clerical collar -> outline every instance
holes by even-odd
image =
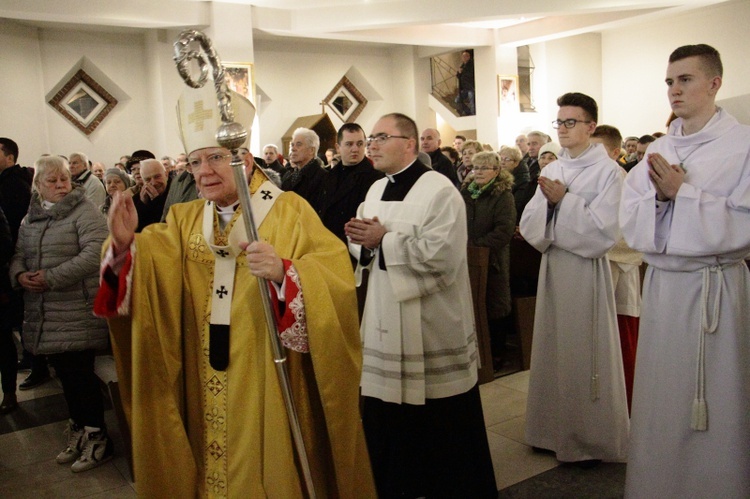
[[[217,205],[215,205],[219,219],[220,226],[222,231],[231,220],[235,212],[239,206],[239,200],[234,203],[228,206],[224,207],[220,207]]]
[[[396,183],[396,176],[401,174],[405,172],[413,165],[416,163],[418,158],[415,158],[414,161],[407,166],[401,170],[393,174],[390,174],[386,173],[385,175],[391,183]]]

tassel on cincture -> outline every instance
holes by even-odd
[[[591,377],[591,384],[590,388],[591,396],[591,400],[594,401],[598,400],[599,396],[599,390],[598,375],[595,375]]]
[[[699,399],[695,398],[693,402],[692,408],[691,425],[691,429],[698,431],[707,431],[707,407],[705,399]]]

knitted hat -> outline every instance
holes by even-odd
[[[181,138],[185,151],[189,154],[199,149],[210,147],[220,147],[215,136],[218,129],[222,123],[217,97],[213,85],[207,84],[199,89],[188,88],[184,91],[177,104],[178,125]],[[250,101],[236,92],[230,91],[232,108],[234,115],[234,121],[242,125],[248,132],[248,136],[243,146],[248,145],[250,138],[250,130],[255,114],[255,109]]]
[[[128,172],[131,172],[132,166],[136,164],[145,159],[155,159],[155,155],[147,150],[135,150],[130,157],[125,166]]]
[[[130,186],[131,181],[127,174],[126,174],[118,168],[110,168],[105,171],[104,178],[106,182],[107,177],[114,176],[118,176],[123,182],[126,188]]]
[[[545,153],[552,153],[557,159],[559,156],[559,151],[561,150],[561,146],[554,142],[548,142],[540,148],[538,156],[541,157]]]

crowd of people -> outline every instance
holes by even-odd
[[[121,398],[132,436],[134,474],[139,494],[302,497],[311,485],[319,497],[496,497],[497,492],[478,388],[479,350],[467,262],[467,245],[489,248],[486,306],[494,369],[503,366],[506,337],[515,332],[513,296],[536,296],[525,436],[532,449],[588,469],[602,461],[627,462],[626,497],[746,497],[750,495],[750,274],[743,261],[750,255],[750,130],[714,104],[723,74],[718,52],[705,44],[675,49],[667,66],[668,97],[673,111],[667,132],[624,138],[615,126],[600,124],[595,100],[575,91],[558,97],[557,142],[541,131],[529,131],[497,149],[457,134],[452,146],[442,146],[441,133],[397,112],[381,116],[369,134],[355,122],[339,128],[335,147],[319,157],[320,137],[311,129],[295,129],[286,160],[274,144],[265,145],[259,157],[240,147],[247,186],[235,185],[231,151],[217,143],[218,112],[194,121],[187,110],[210,107],[214,89],[186,90],[177,106],[184,152],[174,159],[139,149],[108,169],[81,153],[41,156],[30,169],[18,165],[19,149],[12,139],[0,138],[0,263],[2,267],[0,353],[4,415],[17,409],[16,371],[27,365],[32,371],[18,388],[29,389],[49,379],[49,365],[61,382],[69,412],[66,446],[56,459],[78,473],[110,460],[115,451],[105,425],[103,398],[93,366],[96,354],[111,348],[116,360]],[[273,321],[284,350],[306,458],[293,441],[268,335],[261,291],[270,297]],[[259,240],[251,241],[245,231],[238,189],[249,189]],[[248,100],[233,93],[234,119],[249,128],[255,112]],[[24,356],[19,363],[12,330],[20,330]],[[462,95],[473,112],[473,88]],[[642,261],[649,264],[641,284]]]

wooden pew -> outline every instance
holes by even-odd
[[[486,311],[486,295],[489,260],[489,248],[469,246],[467,250],[467,256],[475,318],[479,350],[480,367],[479,372],[479,383],[483,384],[494,380],[494,375],[489,330]]]

